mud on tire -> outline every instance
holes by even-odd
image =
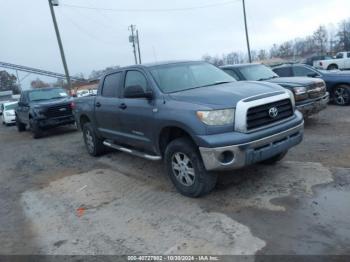
[[[98,137],[95,132],[94,128],[92,127],[91,123],[85,123],[83,126],[83,136],[85,145],[87,150],[90,155],[94,156],[98,156],[104,153],[105,151],[105,147],[103,144],[103,140],[99,138]]]

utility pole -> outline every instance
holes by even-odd
[[[138,64],[137,59],[136,53],[135,40],[134,29],[135,31],[135,25],[130,25],[129,28],[131,31],[131,35],[129,37],[129,42],[131,42],[133,47],[134,58],[135,60],[135,64]]]
[[[48,0],[52,18],[54,26],[57,39],[63,64],[67,82],[69,89],[71,89],[71,82],[69,73],[66,61],[62,43],[58,27],[54,10],[54,6],[58,6],[59,5],[58,0]]]
[[[249,40],[248,29],[247,24],[246,13],[245,4],[245,0],[242,0],[243,8],[244,19],[245,27],[246,39],[247,43],[247,47],[248,53],[249,63],[251,63],[252,62],[250,48]]]
[[[143,63],[141,61],[141,56],[140,47],[139,34],[137,29],[136,31],[136,37],[138,49],[138,52],[139,64]]]

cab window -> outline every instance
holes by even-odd
[[[120,78],[122,74],[121,72],[117,72],[119,73],[114,73],[106,76],[103,84],[102,91],[101,95],[104,97],[117,97],[118,91],[120,84]]]
[[[133,70],[135,71],[128,71],[126,75],[125,81],[125,85],[124,90],[131,86],[139,86],[145,91],[147,91],[147,81],[145,77],[141,72],[137,71]]]
[[[225,72],[231,76],[236,80],[239,81],[239,77],[237,73],[231,69],[224,69],[224,73]]]
[[[316,72],[308,68],[300,66],[294,66],[293,68],[294,76],[307,76],[311,74],[315,74]]]

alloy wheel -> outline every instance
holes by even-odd
[[[183,185],[186,186],[191,186],[194,184],[195,180],[195,172],[193,166],[193,165],[190,159],[186,154],[179,152],[178,152],[173,155],[172,160],[172,169],[173,173],[178,181]]]
[[[335,91],[335,99],[337,103],[337,104],[342,105],[348,104],[349,100],[349,96],[345,89],[346,88],[340,87],[338,87]]]

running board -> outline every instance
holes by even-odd
[[[143,158],[154,161],[160,160],[163,158],[160,156],[146,154],[142,152],[127,148],[113,143],[108,141],[103,141],[103,144],[108,147],[121,151],[127,153]]]

